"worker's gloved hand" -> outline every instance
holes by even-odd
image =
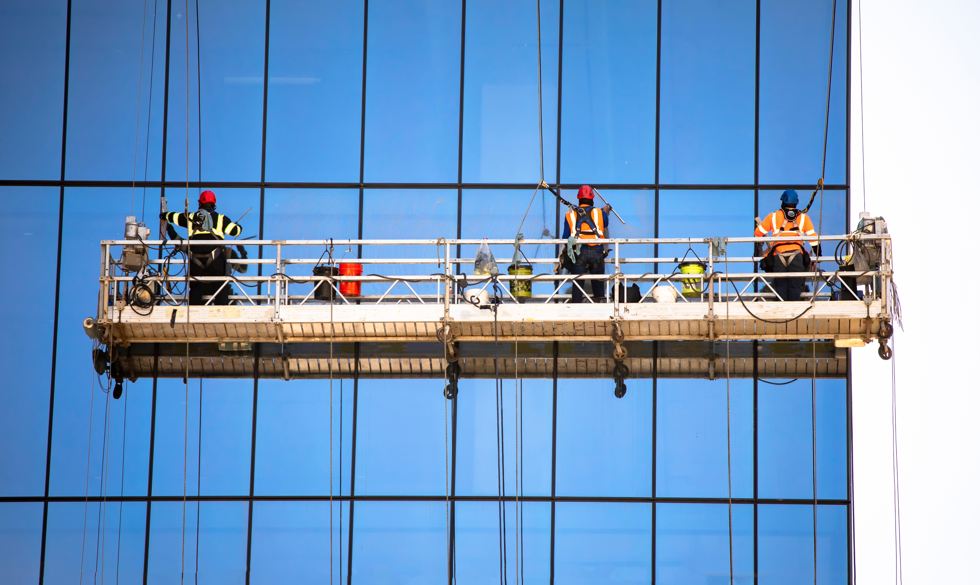
[[[241,259],[247,259],[247,251],[245,247],[241,245],[237,245],[236,248],[238,252]]]
[[[816,244],[812,245],[813,257],[816,258],[821,257],[822,253],[821,247],[819,243],[814,243]]]
[[[609,213],[612,209],[611,205],[609,204],[607,204],[601,208],[603,212]]]
[[[159,219],[162,220],[167,220],[167,218],[168,212],[161,212],[159,215]]]
[[[754,257],[759,257],[763,256],[763,243],[761,242],[756,242],[754,246]]]

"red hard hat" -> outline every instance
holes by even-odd
[[[591,187],[587,185],[582,185],[578,191],[578,199],[586,199],[591,200],[594,198]]]
[[[203,204],[207,203],[216,204],[216,198],[214,193],[209,190],[204,190],[200,195],[199,200],[199,204]]]

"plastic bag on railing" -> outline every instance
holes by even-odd
[[[482,242],[477,250],[474,267],[474,275],[498,275],[499,271],[494,257],[487,242]]]

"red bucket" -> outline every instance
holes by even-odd
[[[348,281],[346,282],[340,282],[339,290],[342,295],[346,297],[356,297],[361,295],[361,281]],[[363,266],[358,263],[339,263],[339,276],[361,276],[363,272]]]

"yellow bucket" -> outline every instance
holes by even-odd
[[[523,302],[531,297],[531,282],[528,280],[514,280],[510,282],[510,292],[519,302]],[[533,267],[529,264],[512,265],[508,267],[508,275],[515,275],[528,276],[533,274]]]
[[[682,279],[682,287],[681,294],[686,298],[696,298],[700,297],[702,288],[702,279]],[[688,274],[703,275],[707,269],[703,263],[693,262],[688,262],[680,265],[680,270],[681,274]]]

